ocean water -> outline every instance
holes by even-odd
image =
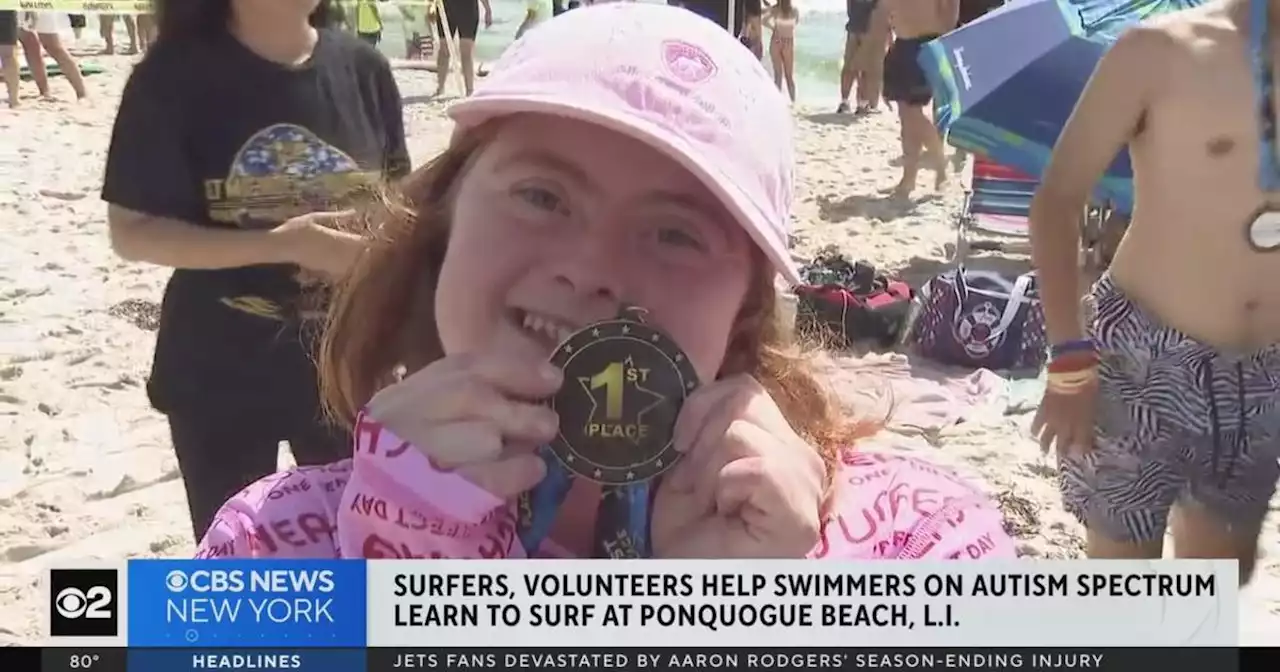
[[[796,63],[797,95],[801,103],[834,108],[839,98],[839,75],[844,47],[846,14],[844,0],[813,0],[796,3],[803,15],[796,32]],[[525,0],[490,0],[493,12],[493,26],[487,30],[482,28],[477,38],[477,57],[482,62],[493,61],[513,42],[515,32],[523,19],[526,5]],[[405,56],[404,25],[399,12],[383,10],[384,32],[380,48],[388,57],[401,58]],[[767,31],[764,42],[768,44]]]

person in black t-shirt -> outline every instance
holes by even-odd
[[[298,463],[322,464],[349,456],[349,439],[323,420],[313,359],[324,294],[322,279],[340,277],[365,248],[361,236],[340,230],[355,227],[343,214],[312,214],[339,210],[354,199],[409,170],[400,96],[387,60],[371,46],[325,26],[328,4],[302,0],[157,0],[160,28],[157,44],[135,68],[125,88],[112,136],[103,186],[113,247],[122,258],[175,267],[164,297],[148,394],[154,407],[167,415],[174,447],[185,482],[195,536],[199,540],[225,498],[275,469],[279,441],[288,441]]]

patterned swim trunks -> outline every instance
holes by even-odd
[[[1061,488],[1066,508],[1090,528],[1117,542],[1147,542],[1162,539],[1173,504],[1191,499],[1228,524],[1246,529],[1260,525],[1280,477],[1280,344],[1246,355],[1227,355],[1161,324],[1127,299],[1108,275],[1099,280],[1093,289],[1094,313],[1091,334],[1100,348],[1101,360],[1094,450],[1083,458],[1065,460],[1061,465]]]

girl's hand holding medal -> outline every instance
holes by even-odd
[[[795,433],[770,395],[753,377],[740,375],[710,383],[695,392],[682,409],[675,429],[675,446],[686,455],[659,484],[655,503],[651,536],[656,558],[801,558],[814,548],[820,538],[820,510],[824,494],[826,467],[818,453]]]
[[[496,353],[455,355],[442,358],[377,393],[365,408],[368,415],[425,453],[438,469],[452,470],[500,499],[510,499],[534,487],[545,475],[545,463],[533,451],[556,436],[558,419],[554,411],[535,401],[553,394],[561,386],[562,372],[552,365]]]

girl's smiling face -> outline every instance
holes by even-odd
[[[669,333],[691,359],[702,381],[716,378],[737,317],[752,281],[752,242],[707,189],[678,163],[639,141],[595,125],[552,116],[528,114],[507,119],[469,165],[454,190],[451,234],[435,292],[435,320],[444,352],[450,355],[487,349],[528,354],[532,360],[545,360],[562,339],[586,324],[615,316],[624,303],[648,309],[648,320]]]

